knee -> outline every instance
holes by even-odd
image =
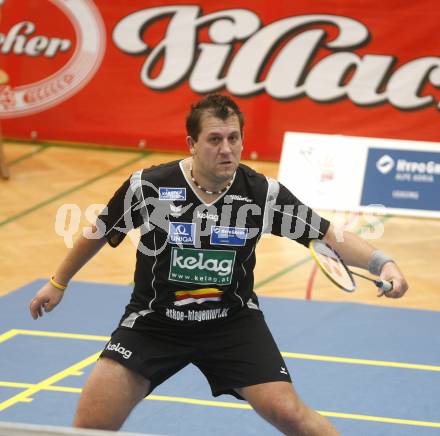
[[[307,418],[307,408],[301,401],[293,401],[292,399],[278,398],[271,402],[266,411],[266,415],[269,421],[273,423],[278,428],[284,430],[286,434],[294,434],[302,428]]]
[[[102,414],[94,414],[87,410],[79,406],[74,417],[73,426],[74,428],[93,429],[105,430],[110,431],[116,431],[120,429],[122,423],[113,419],[109,419]]]
[[[302,420],[304,413],[302,405],[296,401],[293,401],[289,398],[277,397],[279,398],[274,398],[266,405],[264,413],[269,419],[270,421],[278,423],[292,423],[297,422]]]

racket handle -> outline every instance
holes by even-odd
[[[389,292],[393,288],[393,284],[390,282],[383,280],[381,281],[377,281],[376,286],[380,289],[385,293]]]

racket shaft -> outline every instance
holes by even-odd
[[[352,274],[373,282],[377,287],[385,292],[387,292],[391,290],[393,286],[390,282],[383,280],[376,280],[351,270],[350,271]]]
[[[362,274],[356,272],[351,270],[349,270],[351,274],[352,274],[365,279],[370,281],[374,283],[378,286],[378,283],[381,283],[381,281],[378,281]]]

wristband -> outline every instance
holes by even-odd
[[[381,251],[377,250],[372,253],[368,262],[368,270],[371,274],[379,276],[381,272],[384,265],[388,262],[393,262],[393,259]]]
[[[56,282],[53,275],[50,280],[51,285],[60,290],[64,291],[67,287],[68,286],[63,284]]]

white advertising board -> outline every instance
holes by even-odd
[[[368,212],[372,213],[432,217],[440,217],[440,143],[333,135],[285,132],[278,179],[302,201],[315,209]]]

